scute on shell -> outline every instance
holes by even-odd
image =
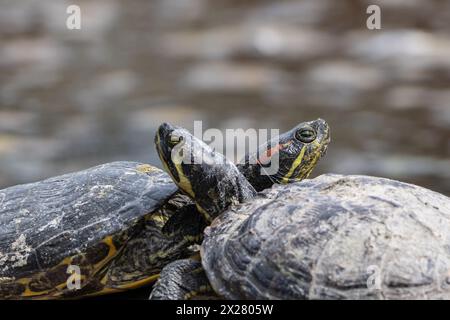
[[[316,178],[289,185],[277,185],[261,194],[251,201],[234,207],[222,215],[206,230],[202,250],[203,265],[215,290],[225,298],[293,299],[450,299],[450,199],[444,195],[416,186],[387,179],[363,176],[323,175]]]

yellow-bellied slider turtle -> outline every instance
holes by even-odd
[[[217,225],[217,217],[232,204],[249,201],[257,195],[256,190],[234,164],[229,161],[221,154],[214,152],[211,148],[182,129],[170,127],[161,127],[157,134],[157,150],[161,160],[177,185],[194,200],[199,210],[208,221],[213,221],[213,225]],[[285,182],[291,182],[298,181],[308,176],[320,157],[325,153],[330,139],[330,134],[328,124],[320,119],[308,124],[308,130],[293,129],[289,134],[293,141],[288,147],[279,149],[283,153],[288,152],[291,156],[280,155],[278,169],[284,173],[280,179]],[[196,293],[208,287],[204,277],[198,277],[199,273],[194,273],[192,278],[184,277],[186,271],[193,271],[200,266],[197,262],[190,263],[191,260],[179,260],[166,267],[164,274],[157,284],[152,293],[152,299],[165,298],[180,298]],[[216,268],[220,267],[215,263]]]
[[[189,246],[202,238],[205,221],[197,212],[191,201],[185,196],[177,194],[178,188],[166,173],[150,165],[132,162],[114,162],[78,172],[72,173],[38,182],[0,190],[0,298],[49,298],[76,297],[122,291],[150,283],[156,279],[162,267],[169,262],[190,255]],[[318,121],[303,123],[279,137],[279,146],[270,142],[262,147],[261,155],[270,159],[273,154],[279,154],[282,165],[277,173],[269,176],[270,182],[287,182],[306,173],[301,170],[303,163],[309,166],[313,161],[298,163],[298,154],[301,144],[294,136],[300,134],[308,135],[315,134],[311,129]],[[239,166],[250,182],[259,188],[262,163],[246,161]],[[70,272],[75,272],[81,282],[68,284],[73,279]],[[159,132],[176,128],[163,123]],[[157,140],[157,147],[162,148],[166,144]],[[179,175],[180,182],[186,182],[185,176]],[[162,162],[170,167],[172,163]],[[167,144],[174,144],[174,139]]]
[[[450,199],[444,195],[413,185],[382,178],[363,176],[324,175],[314,179],[285,185],[276,185],[258,195],[231,163],[211,165],[214,169],[214,176],[209,175],[211,169],[207,163],[191,168],[179,167],[196,175],[195,181],[202,181],[201,186],[195,183],[191,188],[201,187],[205,190],[215,188],[218,195],[224,189],[228,196],[224,198],[211,198],[205,193],[198,193],[193,199],[212,217],[216,217],[211,225],[206,228],[201,250],[201,262],[191,259],[178,260],[164,267],[151,295],[152,299],[185,299],[197,295],[209,295],[211,290],[223,298],[232,299],[450,299]],[[244,203],[233,205],[223,213],[233,197]],[[216,176],[221,177],[219,186],[215,187],[214,180]],[[183,189],[183,183],[177,183]]]

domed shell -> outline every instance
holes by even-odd
[[[142,217],[158,208],[176,192],[177,188],[168,175],[161,170],[149,165],[133,162],[115,162],[33,183],[11,187],[0,191],[0,297],[7,288],[13,294],[30,284],[31,279],[21,280],[22,287],[11,285],[18,279],[23,279],[53,268],[54,273],[40,282],[53,282],[63,274],[67,277],[65,259],[81,254],[86,265],[99,266],[107,257],[111,257],[120,249]],[[27,288],[36,291],[52,288],[52,283],[34,283],[35,289]],[[64,268],[59,275],[54,267],[60,264]]]
[[[206,230],[202,250],[202,262],[213,287],[219,294],[227,298],[282,299],[450,299],[450,198],[420,187],[387,179],[363,176],[324,175],[317,178],[289,185],[276,186],[251,201],[233,208],[214,221],[213,225]]]

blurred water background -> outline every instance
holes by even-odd
[[[28,182],[114,160],[133,160],[159,164],[153,145],[153,134],[160,122],[167,121],[193,129],[193,120],[203,120],[203,128],[278,128],[283,131],[301,121],[323,117],[332,127],[333,142],[314,176],[324,172],[366,174],[388,177],[418,184],[450,196],[450,1],[426,0],[340,0],[265,1],[149,0],[120,1],[116,0],[0,0],[0,187]],[[382,30],[366,29],[366,7],[371,4],[379,4],[382,11]],[[66,29],[66,9],[69,4],[80,5],[82,13],[82,30]]]

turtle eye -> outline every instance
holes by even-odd
[[[169,141],[172,146],[175,146],[176,145],[182,141],[183,141],[183,137],[181,136],[175,135],[177,134],[172,134],[171,136],[170,134],[170,138]]]
[[[315,140],[316,138],[316,133],[314,129],[310,127],[305,127],[307,128],[302,128],[296,131],[295,136],[295,138],[304,143],[309,143]]]

